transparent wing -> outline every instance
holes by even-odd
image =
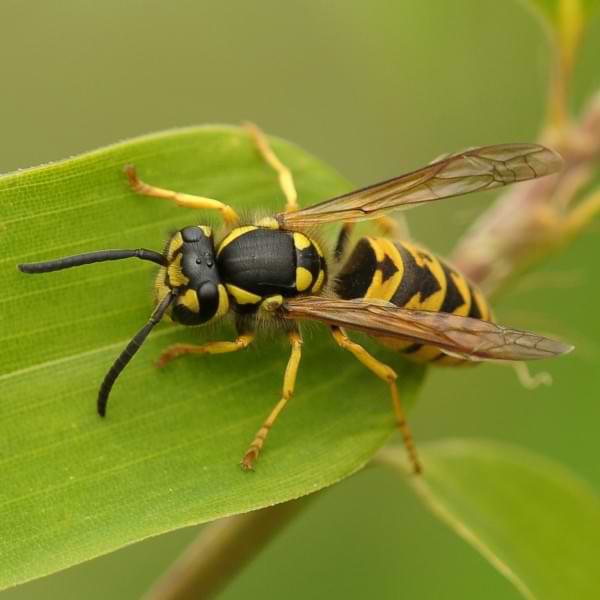
[[[308,319],[364,332],[372,335],[395,338],[416,343],[424,343],[469,360],[500,360],[517,361],[548,358],[570,352],[574,347],[530,332],[506,328],[487,321],[450,314],[403,309],[390,304],[361,300],[344,300],[309,296],[286,300],[282,308],[284,318],[299,320]]]
[[[304,209],[286,213],[280,213],[275,217],[283,227],[297,227],[315,225],[337,221],[351,222],[371,219],[389,211],[455,196],[484,190],[541,177],[558,171],[562,166],[562,159],[557,153],[543,146],[534,144],[503,144],[475,148],[439,159],[427,166],[412,172],[320,203]]]

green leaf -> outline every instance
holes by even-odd
[[[100,249],[148,247],[161,250],[167,232],[191,223],[216,220],[213,215],[180,209],[164,201],[136,196],[128,187],[121,169],[125,163],[135,163],[144,179],[161,186],[222,199],[243,212],[280,210],[284,204],[273,171],[262,162],[245,132],[237,128],[211,127],[176,130],[140,138],[52,165],[15,173],[0,179],[0,276],[2,283],[0,401],[0,453],[3,475],[0,490],[0,588],[45,575],[142,539],[174,529],[270,505],[317,491],[360,469],[395,429],[387,388],[331,341],[323,326],[307,330],[295,399],[272,431],[255,473],[244,473],[237,464],[260,424],[279,398],[289,347],[278,335],[267,336],[253,348],[230,356],[186,357],[158,371],[151,364],[162,348],[175,342],[233,338],[231,324],[208,330],[159,325],[114,387],[106,421],[96,416],[95,401],[100,381],[120,350],[149,317],[154,267],[136,260],[100,264],[36,276],[18,273],[16,264]],[[302,203],[307,204],[347,190],[350,186],[331,169],[290,144],[274,140],[274,148],[295,173]],[[400,371],[401,393],[412,399],[423,371],[407,366],[393,354],[383,353]]]
[[[564,467],[523,449],[487,441],[448,440],[440,443],[421,445],[420,449],[426,477],[408,479],[412,488],[435,515],[475,548],[528,599],[550,600],[595,599],[600,588],[600,571],[598,567],[598,550],[600,546],[600,499],[593,490]],[[382,460],[406,473],[405,459],[401,448],[388,448],[381,453]]]

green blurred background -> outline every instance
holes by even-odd
[[[333,165],[359,186],[420,166],[441,153],[481,144],[535,140],[543,115],[550,55],[545,35],[522,0],[347,1],[142,1],[126,0],[39,2],[2,0],[0,50],[3,60],[0,173],[51,161],[135,135],[179,125],[255,121],[267,131],[290,139]],[[263,553],[221,596],[229,600],[253,598],[458,598],[515,599],[518,595],[482,558],[431,517],[399,480],[384,472],[371,469],[326,492]],[[499,303],[497,313],[504,323],[561,334],[577,345],[577,353],[548,365],[556,381],[553,387],[530,392],[521,388],[511,370],[498,367],[432,372],[411,419],[418,441],[457,436],[486,437],[518,443],[562,462],[599,487],[597,425],[600,421],[598,365],[600,322],[595,311],[600,290],[597,227],[538,270],[555,283],[536,288],[533,277]],[[134,598],[139,596],[198,532],[194,528],[154,539],[2,594],[2,600]],[[413,236],[443,254],[494,195],[466,198],[408,214]],[[573,110],[600,86],[600,19],[595,19],[586,38],[574,82]]]

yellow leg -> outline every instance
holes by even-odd
[[[131,165],[127,165],[124,170],[133,191],[141,195],[149,196],[169,200],[174,202],[179,206],[196,209],[216,210],[220,212],[222,217],[227,225],[236,226],[240,221],[238,215],[232,207],[217,200],[205,197],[181,193],[147,184],[138,178],[135,167]]]
[[[543,371],[535,374],[531,373],[526,363],[522,362],[515,362],[510,363],[514,370],[521,385],[528,390],[533,390],[543,385],[547,386],[551,386],[553,381],[551,374]]]
[[[275,154],[271,148],[267,138],[263,132],[255,125],[251,123],[244,123],[244,127],[248,130],[259,152],[264,159],[278,175],[279,183],[286,199],[285,212],[297,211],[299,207],[297,201],[298,197],[292,174],[288,167],[283,164]]]
[[[403,221],[400,221],[393,217],[385,216],[380,216],[375,221],[382,234],[383,235],[393,240],[408,239],[408,232]]]
[[[242,460],[241,465],[244,470],[249,470],[253,469],[253,465],[263,447],[267,436],[274,423],[279,415],[293,395],[299,363],[301,358],[301,350],[302,340],[299,331],[292,331],[287,334],[291,345],[291,354],[285,371],[282,394],[281,398],[270,413],[256,434],[254,439],[248,448]]]
[[[238,336],[235,341],[219,341],[209,342],[203,345],[181,344],[174,344],[162,352],[156,363],[157,367],[161,368],[176,358],[185,354],[217,354],[234,352],[246,348],[251,344],[255,337],[255,333],[245,333]]]
[[[389,384],[397,423],[399,429],[402,435],[407,452],[415,474],[422,473],[422,468],[417,453],[413,437],[407,422],[400,400],[396,384],[397,375],[393,369],[379,361],[370,354],[360,345],[350,340],[344,331],[340,328],[332,326],[331,331],[335,340],[340,347],[352,353],[358,360],[378,377]]]

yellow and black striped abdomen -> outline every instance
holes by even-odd
[[[468,282],[461,274],[441,260],[422,248],[408,242],[368,237],[360,240],[336,278],[335,289],[337,296],[346,299],[361,298],[382,300],[409,309],[442,312],[488,320],[492,318],[489,306],[478,289]],[[441,365],[452,365],[464,362],[460,359],[445,355],[438,348],[387,338],[376,338],[383,344],[406,355],[409,359],[419,362],[434,362]]]

